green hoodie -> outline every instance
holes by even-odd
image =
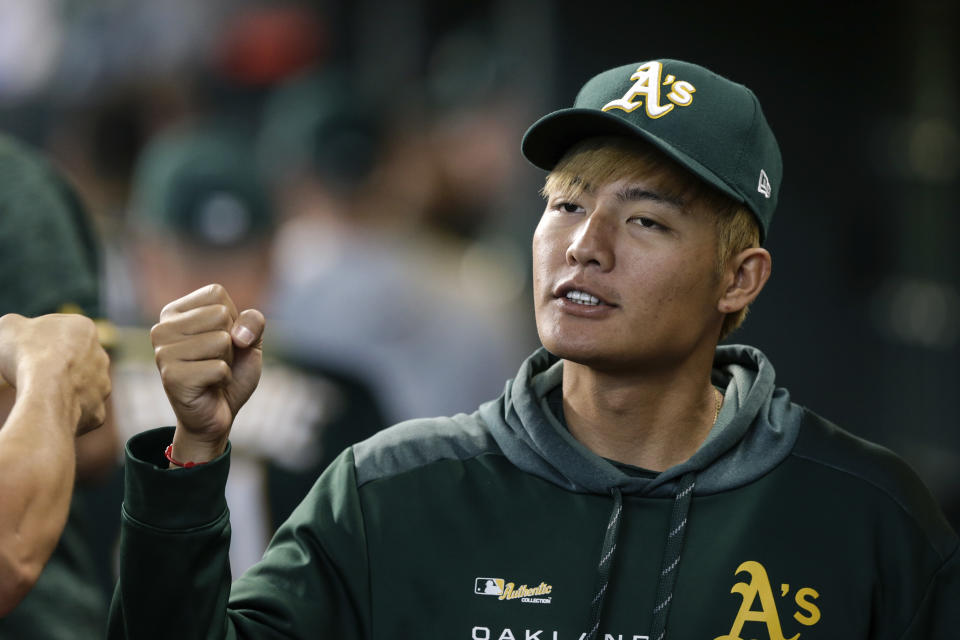
[[[227,557],[229,526],[223,491],[230,453],[200,468],[165,471],[162,450],[173,436],[170,427],[147,432],[129,441],[120,573],[110,618],[110,638],[258,638],[544,640],[656,640],[663,637],[694,640],[953,639],[960,633],[960,558],[957,538],[914,473],[892,453],[853,436],[790,401],[787,391],[775,387],[773,367],[758,350],[734,345],[718,348],[712,382],[725,392],[725,405],[709,437],[691,459],[657,475],[601,459],[572,438],[553,409],[563,365],[542,349],[529,357],[502,396],[471,414],[402,423],[344,451],[276,535],[262,561],[231,585]]]

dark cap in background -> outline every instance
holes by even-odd
[[[375,105],[390,98],[384,96],[372,97],[364,94],[347,74],[335,68],[328,68],[289,80],[275,91],[265,106],[258,143],[258,154],[263,172],[274,185],[292,177],[307,176],[323,181],[328,188],[348,194],[365,182],[379,161],[385,142],[385,124]]]
[[[139,231],[167,233],[200,244],[216,247],[232,247],[267,238],[276,224],[266,188],[257,172],[253,149],[242,136],[229,130],[215,129],[183,128],[165,132],[152,139],[142,153],[135,172],[131,214],[131,221]]]
[[[9,136],[0,134],[0,314],[17,313],[30,317],[69,309],[97,319],[101,314],[98,279],[99,251],[91,221],[76,192],[60,171],[38,152]]]

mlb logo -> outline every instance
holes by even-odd
[[[503,594],[504,580],[499,578],[479,577],[475,581],[475,586],[474,590],[475,594],[486,595],[499,596]]]

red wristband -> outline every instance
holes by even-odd
[[[190,468],[201,465],[207,464],[207,462],[194,462],[190,461],[186,462],[181,462],[175,459],[172,454],[172,442],[165,450],[165,457],[173,464],[183,468]]]

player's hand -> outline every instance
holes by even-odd
[[[55,410],[62,408],[68,416],[69,427],[78,435],[103,425],[105,417],[105,401],[111,390],[108,356],[99,343],[96,327],[90,319],[76,314],[53,314],[32,318],[26,318],[17,314],[8,314],[0,318],[0,374],[4,381],[17,389],[18,400],[25,394],[42,394],[45,404]]]
[[[237,413],[253,392],[259,381],[262,363],[261,343],[265,322],[263,315],[257,310],[246,310],[239,313],[229,295],[221,285],[213,284],[199,289],[169,304],[162,310],[159,323],[152,328],[151,337],[164,388],[177,418],[177,427],[173,442],[173,457],[179,461],[206,462],[216,457],[224,451],[231,426]]]

